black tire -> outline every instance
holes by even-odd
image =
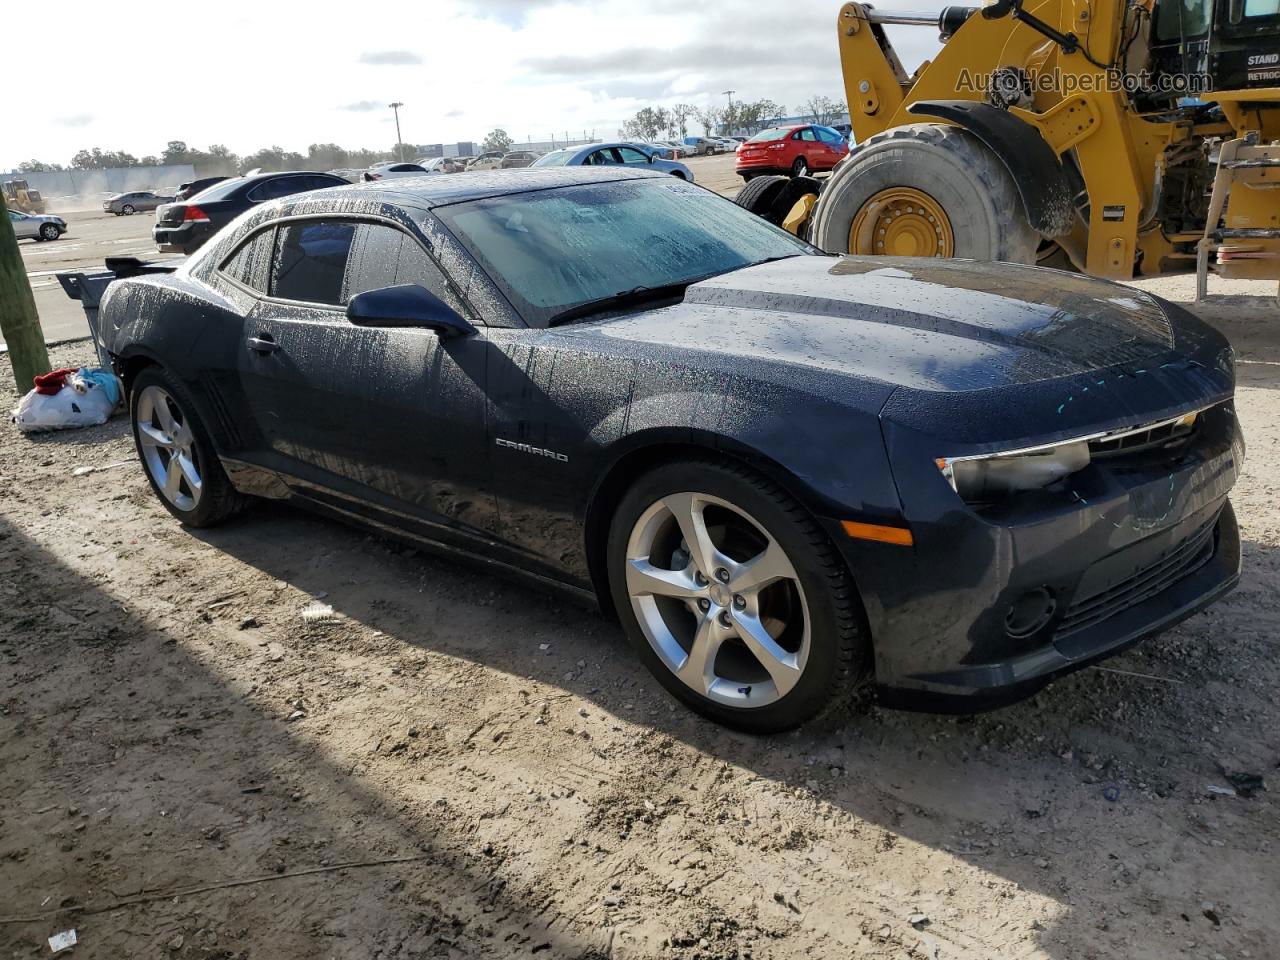
[[[742,465],[729,461],[697,459],[666,464],[638,477],[615,510],[606,550],[611,596],[623,626],[640,659],[668,691],[698,713],[721,724],[753,733],[775,733],[814,721],[842,716],[869,685],[872,658],[859,599],[846,565],[814,518],[783,490]],[[785,552],[793,567],[808,609],[809,653],[798,680],[787,693],[763,707],[749,708],[724,705],[689,687],[670,670],[651,645],[637,617],[627,585],[627,546],[637,521],[663,497],[689,491],[711,495],[746,511]]]
[[[751,179],[738,193],[735,198],[736,204],[759,216],[767,218],[771,215],[774,203],[786,188],[790,181],[788,177],[777,175],[752,175]]]
[[[121,211],[123,215],[133,215],[136,211],[134,206],[130,204],[125,204]]]
[[[1001,161],[971,133],[952,125],[911,124],[887,131],[856,145],[825,185],[811,234],[817,246],[831,253],[847,253],[854,218],[868,200],[883,189],[909,186],[928,195],[946,212],[954,236],[953,257],[1034,264],[1041,237],[1029,224],[1016,185]]]
[[[190,396],[179,381],[159,366],[148,366],[135,376],[130,385],[130,409],[131,427],[138,455],[148,481],[160,503],[184,525],[199,528],[211,527],[221,523],[243,510],[247,502],[245,497],[235,490],[222,467],[207,431],[200,420]],[[181,417],[179,422],[189,427],[193,440],[192,446],[203,489],[193,508],[184,510],[171,501],[162,490],[148,465],[148,453],[143,444],[139,427],[139,401],[147,387],[158,387],[171,397]]]
[[[1080,272],[1064,249],[1056,241],[1043,240],[1037,253],[1037,266],[1061,270],[1069,272]]]
[[[807,159],[803,156],[798,156],[791,166],[791,175],[794,177],[803,177],[808,176],[809,170]]]
[[[48,241],[56,240],[60,237],[61,232],[55,224],[48,223],[41,226],[39,233],[40,239]]]

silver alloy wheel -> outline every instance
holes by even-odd
[[[46,240],[56,240],[59,235],[57,227],[52,224],[46,224],[41,227],[41,235]]]
[[[804,672],[810,648],[810,619],[802,586],[787,553],[765,529],[744,510],[720,498],[695,492],[670,494],[650,506],[635,523],[626,548],[626,582],[632,608],[645,637],[664,665],[691,689],[717,703],[740,708],[762,707],[775,702],[792,690]]]
[[[146,468],[163,496],[176,508],[185,512],[193,511],[200,503],[203,487],[195,441],[185,413],[168,393],[159,386],[149,385],[142,390],[136,405],[136,429]]]
[[[131,205],[127,204],[123,206],[122,211],[125,215],[131,215],[135,212],[135,208]]]

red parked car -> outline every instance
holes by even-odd
[[[750,138],[738,148],[736,156],[736,172],[746,180],[765,174],[788,174],[799,176],[814,172],[829,171],[848,153],[849,146],[846,139],[834,129],[817,125],[793,125],[768,128]]]

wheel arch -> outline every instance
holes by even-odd
[[[583,508],[584,549],[592,585],[604,614],[610,618],[617,618],[608,583],[606,549],[611,518],[634,478],[662,464],[691,459],[710,458],[736,463],[756,472],[782,489],[815,518],[821,514],[814,507],[813,499],[782,464],[763,452],[724,435],[702,430],[653,428],[632,434],[615,444],[599,471],[598,478],[589,492]],[[854,571],[849,568],[849,575],[857,587]]]
[[[1073,193],[1068,175],[1052,148],[1032,125],[1008,112],[985,102],[962,100],[934,100],[913,102],[907,109],[913,115],[944,120],[970,132],[990,150],[1007,170],[1019,193],[1030,225],[1043,236],[1054,237],[1069,234],[1074,222]]]

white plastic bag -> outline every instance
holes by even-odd
[[[77,428],[103,424],[109,419],[116,405],[101,386],[93,385],[82,394],[70,386],[65,386],[55,395],[44,395],[33,390],[26,394],[11,416],[21,432],[35,432]]]

